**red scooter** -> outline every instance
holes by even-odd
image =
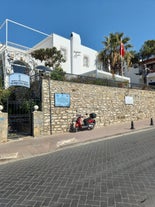
[[[95,118],[96,118],[96,114],[95,113],[91,113],[90,115],[89,113],[89,117],[85,118],[81,115],[77,115],[77,118],[73,118],[72,122],[70,126],[70,132],[75,132],[83,130],[90,130],[94,129],[96,123]]]

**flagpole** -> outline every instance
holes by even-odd
[[[121,74],[123,77],[123,59],[121,55]]]
[[[121,63],[121,75],[123,76],[124,75],[123,72],[123,59],[125,52],[124,47],[124,43],[123,45],[122,41],[121,39],[120,49]]]

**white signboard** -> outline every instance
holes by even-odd
[[[132,105],[133,103],[133,97],[129,96],[125,96],[125,104],[129,104]]]
[[[30,76],[20,73],[14,73],[10,75],[9,78],[9,86],[21,86],[30,88]]]

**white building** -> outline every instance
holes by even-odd
[[[1,68],[0,72],[4,82],[4,87],[7,88],[10,86],[10,81],[13,77],[14,84],[15,85],[20,82],[20,85],[23,86],[29,87],[29,80],[27,80],[27,78],[29,79],[29,77],[35,74],[35,69],[39,63],[39,62],[33,59],[30,54],[29,54],[23,49],[21,49],[14,47],[3,45],[0,48],[0,68]],[[18,80],[16,79],[17,75],[18,74],[21,76],[18,76]],[[13,76],[13,74],[14,75],[14,79]]]
[[[69,74],[82,75],[86,75],[95,77],[100,78],[111,79],[113,78],[112,74],[104,71],[103,70],[97,58],[98,52],[81,44],[81,39],[79,34],[72,32],[69,39],[60,36],[56,34],[47,35],[43,40],[31,48],[27,48],[23,46],[15,44],[10,43],[6,37],[6,44],[2,45],[0,49],[0,58],[3,70],[5,88],[9,87],[9,83],[10,75],[14,73],[23,73],[30,76],[34,74],[36,68],[40,65],[44,65],[44,63],[37,60],[31,57],[31,52],[38,49],[45,48],[50,48],[55,47],[62,52],[63,55],[66,62],[61,65],[64,71]],[[126,81],[130,82],[130,78],[122,76],[115,75],[115,80]],[[24,25],[18,23],[11,20],[6,20],[6,28],[9,21],[32,30],[35,32],[40,32]],[[6,36],[7,38],[8,31],[6,31]]]
[[[98,52],[81,44],[81,40],[80,35],[73,32],[72,32],[70,36],[70,39],[67,39],[58,35],[54,34],[46,38],[42,41],[40,42],[32,48],[34,50],[42,48],[50,48],[55,47],[62,52],[66,62],[62,64],[62,66],[63,70],[67,73],[76,74],[81,74],[97,69],[97,58]]]
[[[142,75],[139,75],[140,68],[138,67],[140,66],[136,67],[137,68],[133,67],[125,68],[124,72],[124,76],[127,77],[131,78],[130,79],[131,84],[143,84],[144,83],[142,77]]]

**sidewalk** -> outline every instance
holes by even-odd
[[[77,132],[78,133],[68,133],[56,135],[52,135],[33,138],[34,137],[27,137],[16,140],[10,140],[6,143],[4,143],[0,144],[0,164],[16,160],[28,158],[35,156],[52,152],[62,149],[62,148],[75,145],[88,142],[97,140],[99,139],[114,138],[114,136],[121,135],[121,134],[137,132],[137,131],[142,130],[152,129],[154,127],[149,119],[144,119],[146,120],[135,121],[134,120],[133,125],[130,123],[126,123],[116,124],[99,128],[95,128],[94,130]],[[135,129],[130,129],[133,128]]]

